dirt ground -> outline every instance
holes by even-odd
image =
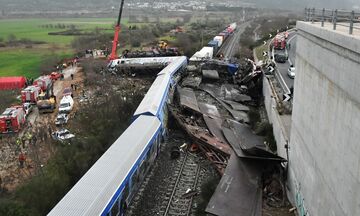
[[[37,173],[41,172],[41,168],[45,166],[47,161],[55,152],[55,148],[51,136],[52,131],[56,130],[55,121],[58,110],[57,108],[54,113],[47,114],[39,114],[38,110],[35,108],[32,113],[28,116],[27,122],[23,129],[17,134],[4,135],[0,141],[0,173],[1,183],[0,188],[10,192]],[[54,84],[54,93],[57,99],[57,105],[59,105],[62,96],[63,88],[70,87],[72,83],[77,85],[77,89],[74,93],[74,109],[70,115],[74,114],[78,108],[78,102],[77,97],[80,95],[83,88],[83,82],[84,76],[80,67],[73,66],[63,70],[64,80],[57,80]],[[18,145],[16,142],[17,138],[28,137],[29,132],[37,141],[32,140],[31,143],[27,138],[22,144]],[[21,152],[25,154],[26,158],[24,168],[20,168],[19,160],[18,159]],[[74,80],[71,79],[71,74],[74,74]],[[71,116],[69,120],[71,122]]]

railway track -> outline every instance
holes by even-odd
[[[192,206],[193,196],[186,196],[186,193],[189,189],[196,190],[199,178],[200,172],[200,165],[196,164],[195,159],[191,154],[187,152],[180,157],[182,157],[174,173],[178,175],[175,180],[168,188],[165,199],[158,215],[169,216],[186,216],[190,215],[191,210]]]
[[[241,34],[245,31],[246,27],[250,25],[250,22],[246,22],[239,25],[238,26],[236,31],[226,40],[217,53],[218,56],[221,52],[223,54],[225,58],[232,58],[233,56],[236,52],[236,48],[240,47],[239,46],[239,42]]]

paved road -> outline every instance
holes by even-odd
[[[288,52],[289,59],[288,60],[286,63],[277,63],[277,65],[278,69],[288,88],[293,87],[294,83],[294,79],[292,79],[287,75],[287,71],[291,64],[295,66],[296,47],[296,32],[292,32],[289,34],[288,43],[290,43],[290,49],[285,51]],[[275,53],[283,52],[285,52],[280,50],[276,50]]]

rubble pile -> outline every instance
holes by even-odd
[[[251,128],[248,114],[250,110],[258,108],[261,102],[262,72],[251,60],[247,60],[245,64],[238,67],[238,71],[229,70],[227,65],[218,61],[213,61],[196,65],[190,65],[187,72],[178,85],[174,100],[175,104],[169,105],[169,111],[180,126],[188,135],[223,178],[210,201],[206,210],[209,213],[217,215],[228,215],[232,212],[241,212],[245,215],[260,215],[262,211],[263,189],[268,190],[273,181],[262,182],[263,174],[269,167],[273,170],[286,160],[276,155],[276,152],[272,152],[262,136],[256,135]],[[249,205],[239,204],[237,200],[249,200],[249,196],[253,198]],[[234,195],[230,196],[226,195],[228,187],[233,188]],[[267,192],[263,194],[267,196],[272,193]],[[244,176],[243,172],[251,174]],[[249,188],[250,181],[253,186]],[[233,182],[228,179],[233,178]],[[230,204],[230,207],[224,208]]]

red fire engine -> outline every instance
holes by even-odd
[[[21,95],[22,103],[24,103],[28,102],[34,104],[36,104],[38,96],[39,95],[41,91],[40,87],[32,85],[33,86],[28,86],[28,87],[21,91]]]
[[[14,107],[7,108],[0,116],[0,133],[5,133],[18,132],[21,128],[21,127],[25,122],[25,112],[23,107],[21,106],[12,106]]]

